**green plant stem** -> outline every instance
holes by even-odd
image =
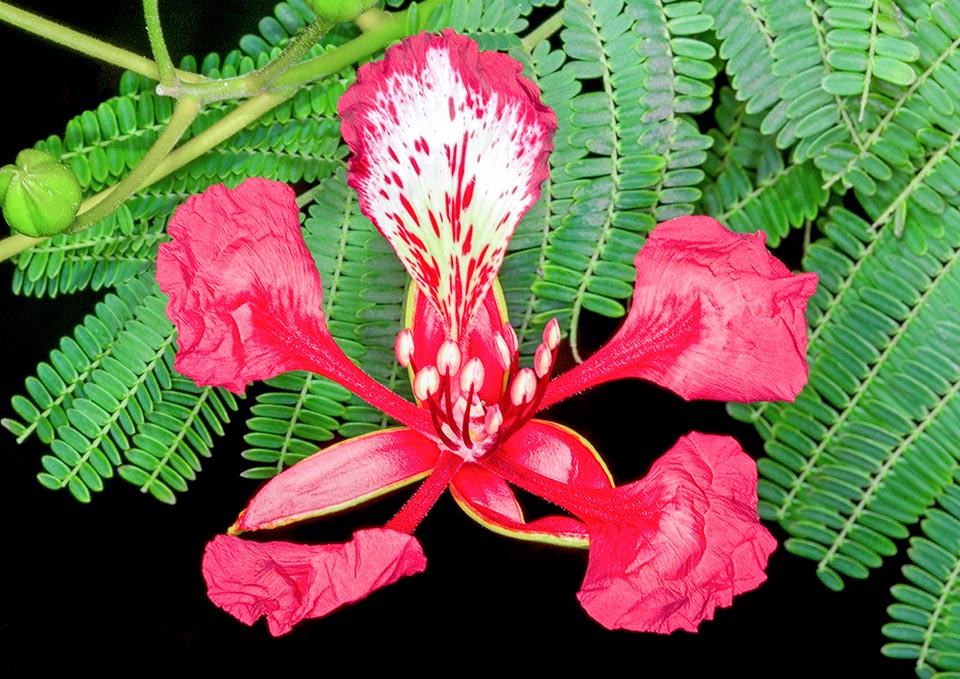
[[[4,2],[0,2],[0,21],[60,45],[109,64],[132,71],[151,79],[159,80],[159,71],[156,64],[150,59],[84,34]],[[178,77],[187,82],[199,82],[204,79],[198,75],[177,71]]]
[[[159,165],[166,159],[183,134],[196,118],[201,108],[200,102],[190,98],[184,98],[178,102],[169,121],[163,131],[149,151],[125,178],[118,183],[100,200],[89,209],[79,214],[69,229],[74,232],[88,227],[98,222],[110,214],[131,196],[154,180],[150,179]]]
[[[391,42],[406,36],[406,24],[405,13],[389,14],[389,19],[381,22],[375,27],[333,51],[305,61],[293,66],[278,78],[275,83],[278,88],[292,88],[312,82],[337,72],[373,54]],[[422,3],[425,5],[434,3]]]
[[[556,12],[534,29],[526,36],[521,41],[524,48],[527,52],[532,52],[535,47],[541,42],[547,39],[559,30],[562,26],[562,11]]]
[[[143,0],[144,16],[152,53],[158,69],[159,81],[163,86],[173,86],[178,80],[175,68],[169,53],[164,39],[159,15],[158,0]]]
[[[246,76],[249,90],[254,93],[260,93],[268,87],[283,73],[296,63],[302,60],[323,36],[330,31],[334,24],[330,20],[317,19],[302,30],[287,46],[282,53],[262,68]]]
[[[17,233],[15,233],[8,237],[0,240],[0,261],[3,261],[34,245],[43,242],[46,238],[36,238]]]
[[[324,20],[316,20],[299,33],[287,46],[282,53],[263,67],[245,75],[199,83],[161,82],[157,89],[158,94],[177,98],[188,96],[206,103],[231,99],[250,97],[267,92],[278,78],[294,64],[302,59],[319,40],[324,35],[331,29],[334,23]],[[152,0],[144,0],[146,4]]]
[[[192,138],[166,156],[154,169],[147,179],[145,186],[150,185],[167,176],[212,149],[292,96],[292,92],[281,94],[263,94],[249,99],[202,133]]]

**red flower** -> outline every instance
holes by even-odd
[[[757,520],[755,464],[731,438],[693,434],[679,441],[642,480],[617,488],[598,453],[582,437],[561,425],[533,419],[538,410],[596,384],[626,377],[646,378],[690,398],[793,399],[806,380],[804,307],[816,284],[814,274],[793,275],[763,248],[763,236],[734,235],[707,217],[683,217],[658,226],[636,258],[637,276],[634,299],[624,326],[611,342],[581,365],[550,382],[561,334],[556,320],[547,325],[531,367],[520,367],[517,336],[509,325],[495,278],[514,227],[539,194],[556,121],[516,62],[502,54],[482,53],[465,38],[446,30],[441,36],[417,35],[388,50],[384,62],[366,64],[340,102],[344,137],[353,150],[348,181],[359,193],[361,207],[393,245],[416,285],[405,328],[397,337],[397,359],[410,368],[417,405],[400,398],[359,370],[334,344],[320,310],[320,282],[298,230],[298,209],[288,187],[254,178],[232,192],[219,186],[189,201],[171,220],[172,243],[161,246],[157,279],[172,299],[167,311],[182,332],[177,367],[202,384],[220,384],[239,392],[247,382],[294,369],[311,370],[341,383],[406,426],[337,443],[268,481],[230,532],[266,529],[338,511],[425,478],[418,490],[384,530],[357,532],[353,546],[390,544],[371,558],[363,549],[322,546],[320,562],[281,543],[248,543],[238,538],[218,538],[208,547],[203,566],[212,599],[246,623],[265,614],[275,635],[304,617],[316,617],[424,566],[415,539],[408,537],[446,487],[468,514],[495,531],[526,539],[591,549],[580,599],[587,612],[606,626],[662,632],[691,628],[760,583],[774,540]],[[536,493],[568,512],[527,522],[513,487]],[[328,586],[339,592],[336,597],[317,596]],[[233,557],[242,548],[253,556]]]

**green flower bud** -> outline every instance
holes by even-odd
[[[55,235],[70,226],[79,209],[82,199],[82,190],[79,182],[71,169],[46,152],[34,149],[25,149],[18,154],[14,165],[7,165],[0,168],[0,203],[4,218],[11,228],[27,236],[38,237]]]
[[[325,19],[336,22],[342,22],[351,21],[365,11],[377,5],[377,0],[304,0],[318,18]]]

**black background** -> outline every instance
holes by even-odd
[[[911,662],[884,659],[879,652],[891,585],[899,579],[899,556],[865,582],[851,582],[843,593],[830,593],[816,578],[812,563],[778,549],[770,561],[768,582],[701,625],[700,633],[663,636],[604,630],[583,612],[575,597],[586,564],[585,553],[516,542],[485,531],[463,515],[448,496],[441,499],[417,532],[428,559],[428,568],[322,620],[302,623],[286,638],[271,639],[263,621],[248,629],[207,601],[199,564],[205,543],[228,526],[258,485],[240,478],[243,420],[240,414],[199,477],[173,507],[164,506],[116,477],[88,506],[42,488],[35,479],[45,447],[33,438],[18,447],[9,433],[0,431],[2,550],[0,589],[0,672],[12,677],[33,675],[33,668],[90,667],[151,673],[196,662],[252,672],[264,661],[279,671],[394,671],[404,667],[427,675],[493,668],[499,673],[591,669],[592,673],[679,677],[719,674],[741,677],[913,677]],[[762,452],[753,430],[731,421],[720,404],[686,403],[653,387],[632,383],[603,388],[550,414],[583,432],[606,457],[620,482],[636,479],[679,436],[692,429],[735,434],[754,457]],[[62,133],[66,120],[111,95],[119,72],[0,25],[0,51],[5,60],[0,164],[11,162],[18,150],[51,133]],[[28,300],[10,295],[11,265],[0,266],[4,378],[0,384],[0,415],[9,416],[9,396],[23,391],[23,380],[102,295],[92,292],[51,300]],[[228,50],[273,7],[273,2],[162,2],[165,26],[173,55]],[[147,42],[137,1],[74,3],[54,0],[20,4],[146,55]],[[387,521],[405,494],[362,510],[279,537],[318,542],[345,538],[351,528]],[[614,329],[607,321],[592,324],[587,342],[599,342]],[[771,526],[781,543],[786,535]]]

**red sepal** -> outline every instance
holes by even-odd
[[[566,485],[572,495],[579,489],[611,488],[614,484],[609,472],[594,448],[573,430],[555,423],[532,419],[505,442],[495,454],[500,459]],[[569,516],[551,516],[527,522],[514,493],[502,478],[476,465],[467,465],[456,475],[450,489],[458,503],[468,514],[490,529],[518,538],[565,545],[586,546],[586,527],[581,521]]]
[[[254,497],[231,529],[231,533],[272,528],[332,513],[374,498],[423,478],[435,465],[439,452],[436,444],[410,429],[400,428],[379,431],[337,443],[305,459],[268,481]]]

